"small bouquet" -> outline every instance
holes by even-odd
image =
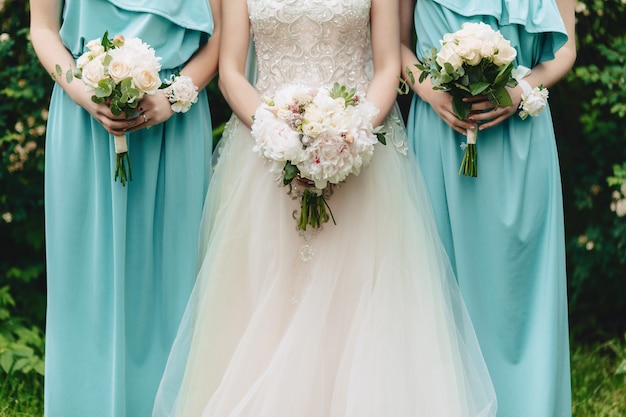
[[[124,112],[128,118],[134,114],[140,100],[144,94],[154,95],[162,84],[158,74],[161,68],[160,57],[155,57],[155,50],[138,38],[125,40],[123,36],[117,36],[110,40],[107,30],[102,38],[90,41],[87,45],[87,51],[77,59],[77,69],[73,74],[68,71],[68,81],[72,80],[72,75],[82,80],[86,87],[87,91],[92,92],[92,100],[97,103],[108,102],[112,113],[117,116]],[[114,174],[114,179],[119,179],[124,186],[128,180],[132,180],[132,170],[128,153],[126,135],[115,135],[114,139],[116,155],[116,168]],[[61,68],[57,66],[57,73],[61,75]]]
[[[454,113],[461,119],[466,119],[471,110],[471,103],[464,102],[463,98],[485,94],[497,106],[509,106],[513,103],[505,87],[515,87],[518,83],[512,76],[516,51],[500,33],[484,23],[475,23],[465,22],[457,32],[445,34],[441,42],[440,50],[433,48],[416,67],[422,71],[418,81],[423,82],[429,74],[434,89],[448,92],[453,96],[452,104]],[[463,159],[459,173],[468,176],[477,177],[476,129],[467,131],[467,142]]]
[[[277,92],[273,98],[266,98],[255,114],[251,132],[257,143],[253,150],[272,163],[270,171],[279,175],[283,186],[290,185],[290,195],[300,199],[301,207],[297,229],[305,231],[308,225],[318,229],[333,216],[327,201],[334,185],[343,181],[351,174],[358,175],[361,169],[370,163],[376,143],[386,144],[381,127],[373,128],[372,121],[379,111],[374,105],[366,101],[353,90],[335,82],[334,87],[315,89],[297,86],[289,86]]]

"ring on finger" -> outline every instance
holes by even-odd
[[[146,122],[147,124],[148,120],[145,114],[142,114],[144,121],[145,124]]]

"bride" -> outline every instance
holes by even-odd
[[[202,249],[197,282],[159,390],[153,416],[216,417],[334,417],[495,416],[496,404],[491,382],[437,231],[419,169],[407,150],[405,132],[394,102],[400,67],[398,0],[228,0],[223,3],[223,34],[220,49],[220,81],[223,92],[235,115],[227,125],[206,203],[202,229]],[[255,142],[251,134],[253,116],[265,97],[290,84],[324,88],[336,82],[355,88],[380,110],[373,123],[384,125],[387,145],[377,144],[371,164],[336,187],[328,202],[337,223],[328,222],[320,229],[297,230],[294,213],[300,209],[298,201],[291,198],[253,148]],[[255,46],[258,71],[255,87],[247,81],[245,70],[250,33]],[[367,77],[370,59],[374,75]]]

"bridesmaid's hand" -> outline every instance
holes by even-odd
[[[160,91],[153,95],[145,95],[141,100],[137,109],[139,115],[134,119],[136,123],[132,124],[127,130],[132,132],[141,129],[150,127],[166,121],[174,114],[169,99]]]
[[[452,97],[449,93],[439,90],[434,90],[429,76],[421,83],[416,83],[413,88],[418,94],[421,99],[428,103],[443,121],[456,131],[464,135],[466,135],[467,130],[472,130],[476,128],[476,124],[458,118],[452,110]]]
[[[479,130],[484,130],[497,125],[501,123],[513,115],[517,113],[518,108],[521,101],[522,90],[520,86],[512,88],[506,87],[513,102],[511,106],[501,106],[496,108],[496,105],[488,100],[487,96],[474,96],[463,100],[472,104],[472,110],[468,117],[468,121],[479,125]]]
[[[137,125],[141,120],[138,115],[128,118],[123,114],[119,116],[113,115],[107,103],[94,103],[91,99],[91,93],[87,92],[81,82],[74,82],[66,85],[65,89],[70,97],[80,106],[84,109],[111,134],[116,135],[122,135],[128,131],[129,127]]]

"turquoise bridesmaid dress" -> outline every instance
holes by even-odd
[[[45,396],[45,416],[53,417],[143,417],[151,414],[155,394],[196,274],[197,238],[205,194],[209,180],[212,132],[206,92],[202,91],[198,101],[187,113],[174,115],[165,123],[130,134],[128,138],[133,178],[125,187],[113,180],[115,159],[112,139],[106,130],[56,86],[51,99],[46,146],[45,194],[48,299],[47,314]],[[180,69],[212,32],[212,17],[206,0],[171,1],[163,0],[137,1],[65,0],[62,14],[61,38],[70,52],[78,58],[89,40],[101,37],[106,29],[110,35],[122,34],[127,38],[138,36],[153,47],[162,59],[163,79]]]
[[[551,116],[549,108],[537,117],[522,120],[516,116],[493,128],[478,133],[477,146],[479,160],[477,178],[458,176],[463,153],[460,147],[465,138],[447,126],[428,105],[415,96],[408,117],[409,134],[430,192],[440,234],[453,264],[495,386],[499,404],[498,417],[571,417],[571,407],[563,209],[559,165]],[[544,60],[550,60],[566,40],[566,32],[554,0],[418,0],[415,11],[418,58],[438,43],[444,33],[457,31],[464,21],[483,21],[493,26],[512,42],[518,53],[517,64],[531,68]]]

